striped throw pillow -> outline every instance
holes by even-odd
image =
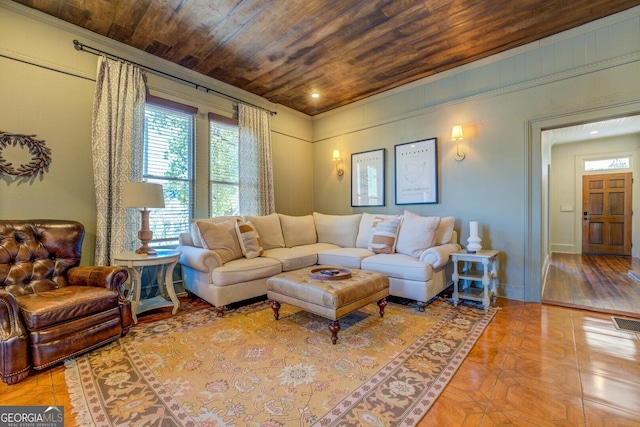
[[[372,226],[372,234],[368,249],[369,250],[375,253],[384,254],[391,254],[395,252],[396,243],[398,234],[402,220],[401,216],[397,216],[389,219],[378,218],[374,219]]]
[[[265,252],[259,235],[250,221],[244,222],[240,220],[237,220],[236,225],[236,230],[243,255],[248,259],[251,259],[260,256]]]

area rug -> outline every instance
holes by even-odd
[[[207,309],[136,327],[125,337],[107,346],[67,362],[66,379],[79,425],[246,426],[415,426],[440,394],[496,312],[494,307],[488,311],[463,305],[456,308],[440,298],[420,312],[415,307],[391,302],[386,308],[384,317],[380,318],[377,304],[371,304],[342,319],[337,345],[332,345],[326,319],[283,304],[277,322],[268,303],[260,303],[217,318],[215,311]]]

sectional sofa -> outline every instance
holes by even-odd
[[[420,311],[435,296],[446,288],[451,269],[450,254],[461,249],[458,244],[453,217],[420,216],[406,210],[403,215],[382,215],[365,213],[348,215],[329,215],[315,212],[305,216],[291,216],[276,213],[264,216],[229,216],[193,220],[190,232],[180,235],[181,264],[185,289],[212,304],[222,315],[226,305],[266,294],[266,279],[280,273],[320,264],[375,271],[387,275],[390,281],[390,295],[417,301]]]

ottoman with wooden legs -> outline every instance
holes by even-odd
[[[275,319],[279,319],[280,303],[286,303],[330,320],[329,327],[333,344],[337,342],[337,334],[340,329],[339,319],[373,302],[378,302],[380,317],[383,317],[386,304],[386,298],[389,294],[389,280],[384,274],[358,269],[350,269],[350,277],[329,279],[325,280],[313,278],[311,272],[324,271],[342,268],[329,266],[315,266],[302,269],[285,272],[272,277],[267,280],[267,296],[271,301]]]

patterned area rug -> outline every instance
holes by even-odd
[[[136,327],[123,339],[83,356],[67,361],[66,377],[79,425],[248,426],[415,426],[440,394],[496,312],[494,307],[487,314],[481,309],[462,305],[456,308],[440,298],[421,312],[410,306],[389,302],[383,319],[379,317],[377,304],[371,304],[342,319],[337,345],[331,345],[328,320],[285,304],[281,308],[279,321],[274,320],[272,310],[266,302],[240,309],[221,318],[208,309]]]

